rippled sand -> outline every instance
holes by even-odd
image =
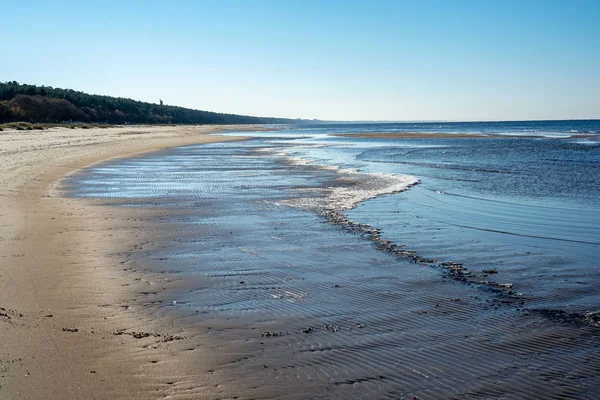
[[[144,371],[164,371],[164,377],[152,373],[145,381],[158,397],[183,398],[401,398],[413,399],[464,398],[598,398],[600,383],[599,329],[557,313],[528,312],[526,301],[505,296],[506,292],[456,279],[454,270],[398,252],[390,252],[362,229],[346,229],[305,205],[321,203],[338,190],[350,190],[365,181],[358,176],[349,179],[338,171],[286,161],[261,150],[259,142],[177,148],[161,154],[106,164],[75,176],[66,188],[76,195],[101,200],[89,200],[129,212],[139,220],[138,243],[119,253],[120,267],[148,285],[127,301],[127,306],[175,328],[182,340],[176,340],[170,358],[147,361]],[[139,352],[152,354],[157,338],[141,338]],[[167,372],[175,362],[179,366],[178,373]]]
[[[157,354],[166,354],[178,340],[169,340],[178,332],[171,326],[150,325],[151,321],[141,313],[134,313],[127,303],[132,290],[139,292],[146,283],[124,274],[115,252],[138,244],[135,231],[140,228],[130,211],[90,206],[90,202],[64,197],[56,190],[57,182],[65,175],[94,163],[115,157],[124,157],[174,146],[223,140],[206,134],[231,127],[208,126],[164,127],[131,126],[106,129],[53,129],[41,131],[0,131],[0,161],[2,168],[0,175],[0,399],[83,399],[147,398],[146,393],[156,391],[148,386],[146,377],[153,373],[164,377],[163,370],[144,371],[144,364],[156,360]],[[114,330],[124,329],[159,332],[161,336],[140,339],[127,335],[113,335]],[[140,352],[135,343],[152,340],[155,353]],[[264,127],[248,126],[234,128],[256,130]]]

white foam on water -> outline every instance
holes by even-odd
[[[331,188],[326,198],[325,208],[329,210],[348,210],[354,208],[359,203],[383,195],[402,192],[419,183],[419,179],[413,176],[381,173],[365,173],[352,170],[340,169],[338,172],[343,175],[343,180],[347,179],[351,182],[347,185]]]
[[[340,182],[345,184],[337,186],[332,186],[324,189],[326,193],[325,197],[297,198],[284,201],[280,203],[299,208],[318,210],[348,210],[354,208],[358,203],[384,195],[402,192],[419,183],[419,179],[413,176],[384,173],[372,173],[362,172],[352,168],[343,168],[333,165],[317,164],[315,160],[298,157],[294,148],[267,148],[257,149],[256,152],[270,153],[275,157],[283,158],[292,165],[309,166],[317,169],[334,171],[338,173]],[[303,147],[323,147],[321,146],[299,146]]]

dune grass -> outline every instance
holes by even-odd
[[[9,123],[0,124],[0,131],[7,130],[43,130],[54,127],[62,127],[74,129],[107,128],[114,127],[114,125],[108,124],[100,124],[78,123],[40,123],[18,122],[13,122]]]

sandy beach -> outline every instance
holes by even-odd
[[[6,0],[0,3],[3,62],[0,66],[0,252],[0,400],[328,400],[566,400],[600,400],[600,112],[599,1],[542,3],[489,1],[441,2],[401,1],[363,2],[184,2],[30,2]]]
[[[148,383],[147,374],[151,373],[140,368],[140,357],[148,357],[132,346],[133,334],[118,334],[144,325],[144,332],[152,331],[160,345],[151,357],[157,358],[157,353],[170,351],[169,344],[177,341],[177,332],[169,332],[163,327],[159,338],[157,328],[151,329],[148,321],[134,320],[124,301],[135,283],[146,285],[142,280],[134,281],[119,268],[106,268],[117,263],[118,257],[106,258],[110,254],[115,254],[115,242],[125,246],[134,242],[136,237],[130,234],[136,223],[130,212],[111,208],[91,207],[89,202],[61,197],[57,191],[57,183],[63,176],[102,160],[150,152],[169,147],[235,139],[206,135],[223,129],[256,130],[258,126],[139,127],[101,129],[52,129],[44,131],[0,131],[0,158],[2,165],[0,186],[0,399],[79,399],[142,398],[139,394],[151,392],[152,388],[140,386]],[[150,365],[157,360],[145,360]]]
[[[310,211],[280,205],[295,199],[298,204],[330,194],[332,188],[356,187],[356,183],[335,170],[299,163],[256,149],[281,145],[250,140],[213,146],[186,146],[239,139],[206,134],[229,127],[186,126],[4,132],[0,136],[2,162],[0,226],[0,399],[68,399],[379,398],[594,398],[597,393],[598,329],[558,310],[529,311],[527,298],[510,296],[512,285],[475,285],[476,281],[504,283],[502,272],[470,269],[468,280],[463,265],[415,257],[409,248],[390,242],[368,226],[350,224],[341,212],[324,218]],[[256,126],[236,126],[229,129],[253,131],[269,128]],[[121,195],[107,196],[114,189]]]

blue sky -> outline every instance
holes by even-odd
[[[253,115],[348,120],[491,120],[600,118],[600,1],[351,1],[108,1],[103,2],[0,0],[0,80],[69,88],[154,102],[161,98],[168,104],[214,111]]]

